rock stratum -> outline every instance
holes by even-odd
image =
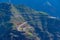
[[[0,40],[60,40],[60,19],[59,19],[56,17],[51,16],[46,13],[37,11],[27,7],[23,5],[17,5],[6,3],[0,3]]]

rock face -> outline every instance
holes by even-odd
[[[49,15],[45,13],[37,11],[34,10],[23,5],[16,5],[5,3],[0,3],[0,40],[60,40],[60,19],[57,18]]]

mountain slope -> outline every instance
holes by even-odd
[[[60,28],[59,30],[60,26],[60,19],[57,18],[49,15],[43,12],[36,11],[23,5],[16,5],[5,3],[0,3],[0,40],[60,40]]]

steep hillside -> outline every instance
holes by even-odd
[[[0,40],[60,40],[60,19],[57,18],[49,15],[46,13],[37,11],[27,7],[23,5],[15,5],[7,3],[0,3]]]

